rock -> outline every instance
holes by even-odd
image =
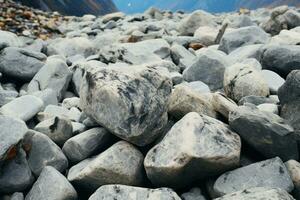
[[[24,121],[27,121],[33,117],[39,112],[40,112],[44,105],[43,101],[41,99],[31,95],[24,95],[26,96],[19,97],[13,100],[1,107],[0,112],[4,115],[14,117],[20,119]]]
[[[293,195],[298,199],[300,196],[300,163],[294,160],[290,160],[285,163],[285,164],[292,180],[294,185]]]
[[[48,45],[47,50],[47,55],[51,56],[52,55],[60,55],[66,57],[66,58],[77,55],[82,55],[85,57],[87,57],[94,54],[95,50],[94,46],[92,42],[86,38],[82,37],[75,37],[73,38],[59,38],[54,40]]]
[[[284,190],[277,188],[259,187],[255,187],[253,188],[247,189],[232,193],[216,199],[214,200],[246,200],[250,199],[253,200],[284,200],[282,199],[289,200],[294,200],[294,199],[289,193]]]
[[[87,130],[87,127],[82,123],[76,122],[72,122],[73,131],[73,135],[77,135],[81,133],[82,133]]]
[[[234,16],[232,20],[229,25],[230,27],[235,28],[247,27],[256,25],[248,15],[242,14],[243,15]]]
[[[214,190],[221,196],[235,192],[255,187],[263,187],[278,188],[288,191],[286,192],[290,192],[293,190],[294,186],[288,171],[284,164],[280,158],[276,157],[276,158],[271,159],[252,164],[226,173],[219,177],[216,181],[214,185]]]
[[[72,77],[72,74],[65,62],[55,57],[49,57],[46,63],[40,70],[33,78],[29,84],[28,87],[28,92],[29,94],[34,92],[43,90],[47,89],[51,89],[55,91],[57,95],[58,100],[61,100],[68,87],[70,81]]]
[[[228,56],[229,56],[229,58],[232,62],[233,63],[240,63],[242,62],[246,59],[251,58],[256,58],[254,59],[260,60],[263,52],[263,44],[252,44],[254,45],[249,45],[240,47],[231,52]]]
[[[266,80],[270,90],[271,95],[272,94],[277,94],[278,89],[285,83],[285,80],[277,74],[275,72],[267,70],[262,70],[262,74],[265,80]]]
[[[260,28],[256,26],[250,26],[248,27],[244,27],[225,33],[221,40],[219,48],[219,50],[223,51],[228,54],[234,50],[240,47],[248,45],[259,44],[263,44],[267,43],[270,39],[269,35],[266,33]]]
[[[121,185],[106,185],[101,187],[88,199],[91,200],[114,199],[115,200],[137,200],[138,197],[138,199],[149,200],[153,199],[158,200],[180,200],[179,196],[172,190],[167,188],[151,189]]]
[[[210,93],[211,91],[209,87],[207,86],[209,85],[207,85],[201,81],[195,81],[191,82],[184,82],[183,85],[185,85],[190,88],[194,91],[200,93],[200,94],[203,93]]]
[[[18,47],[22,46],[22,43],[20,39],[15,34],[11,32],[5,31],[0,30],[0,46],[11,47]]]
[[[1,51],[0,56],[0,72],[8,76],[18,79],[26,81],[31,80],[44,64],[47,58],[44,54],[23,49],[14,47],[8,47]],[[18,59],[15,58],[17,57]]]
[[[62,174],[60,174],[57,170],[50,166],[46,166],[43,170],[39,177],[29,192],[26,197],[25,200],[52,200],[56,199],[63,200],[76,200],[77,198],[77,193],[75,189],[73,187]]]
[[[30,187],[34,180],[26,159],[26,153],[22,150],[21,150],[17,152],[17,157],[12,160],[6,161],[2,167],[0,177],[0,192],[3,193],[7,193],[20,192]]]
[[[277,105],[269,103],[264,103],[266,104],[261,104],[256,107],[260,110],[260,111],[273,113],[274,114],[279,115],[279,110]]]
[[[183,79],[182,74],[181,74],[178,72],[172,72],[171,71],[170,76],[172,80],[173,85],[177,85],[183,82]]]
[[[296,45],[300,44],[300,33],[298,32],[293,31],[289,30],[282,30],[279,35],[277,35],[273,36],[270,42],[271,44],[282,45]]]
[[[140,66],[132,66],[128,67],[113,67],[100,69],[95,73],[86,72],[82,86],[80,98],[83,110],[86,114],[94,119],[101,125],[106,128],[112,133],[121,138],[140,146],[143,146],[152,142],[159,136],[160,130],[166,124],[167,104],[171,91],[172,84],[170,79],[153,68]]]
[[[299,125],[300,119],[299,115],[300,109],[299,105],[300,101],[300,100],[295,100],[285,104],[283,104],[281,109],[280,116],[287,121],[287,123],[291,125],[295,130],[297,133],[300,129],[300,123]]]
[[[106,15],[102,17],[102,22],[105,23],[109,22],[110,21],[119,21],[117,20],[121,19],[125,17],[125,14],[121,12],[114,12],[116,13],[111,13]]]
[[[90,191],[94,191],[98,188],[103,185],[112,184],[118,184],[139,186],[143,180],[143,155],[132,145],[124,141],[120,141],[112,146],[108,149],[99,155],[89,159],[84,160],[71,168],[68,174],[68,180],[73,184],[79,187]]]
[[[24,196],[23,193],[15,192],[17,193],[15,193],[12,195],[10,200],[24,200]]]
[[[31,169],[33,173],[37,176],[39,176],[43,169],[47,166],[51,166],[55,168],[57,170],[61,172],[64,172],[68,166],[68,161],[66,157],[58,146],[49,138],[45,135],[36,131],[30,130],[26,135],[24,142],[25,147],[28,147],[28,162]]]
[[[267,69],[275,72],[279,74],[280,76],[285,77],[293,70],[295,70],[300,69],[300,56],[299,58],[300,50],[300,46],[292,45],[274,45],[267,47],[262,56],[262,61],[261,61],[263,68],[263,69]]]
[[[237,102],[241,99],[246,96],[252,95],[261,96],[265,97],[269,95],[269,88],[261,73],[261,72],[250,66],[246,64],[240,64],[238,63],[226,68],[224,75],[224,88],[226,96],[227,96]]]
[[[32,93],[32,95],[37,97],[41,99],[42,100],[44,104],[42,105],[44,105],[42,110],[43,110],[49,105],[58,105],[58,101],[57,96],[55,91],[51,89],[44,89],[46,90],[39,91]]]
[[[43,112],[38,113],[37,118],[40,122],[46,120],[56,117],[63,118],[69,118],[69,110],[66,108],[61,106],[53,105],[47,105]]]
[[[80,134],[73,137],[66,141],[63,147],[63,151],[70,161],[74,163],[75,162],[79,162],[87,158],[96,153],[98,153],[110,144],[112,143],[113,139],[112,135],[106,130],[103,128],[93,128],[91,129],[86,131]]]
[[[284,13],[285,19],[286,17],[287,24],[289,29],[294,28],[300,26],[300,16],[299,12],[295,11],[296,10],[289,9],[288,11]]]
[[[272,95],[268,97],[256,96],[251,95],[249,96],[243,97],[238,103],[238,105],[244,105],[248,103],[253,104],[257,106],[261,104],[269,103],[273,104],[277,104],[279,103],[279,99],[270,98],[272,97]]]
[[[196,30],[201,26],[216,26],[216,23],[213,15],[204,11],[198,10],[199,11],[195,11],[184,18],[179,22],[178,29],[179,34],[183,36],[193,36]]]
[[[215,41],[219,32],[219,30],[217,28],[208,26],[200,26],[194,33],[194,37],[199,39],[202,44],[206,46],[214,45],[215,43]]]
[[[144,163],[147,175],[151,182],[156,186],[170,186],[173,188],[183,188],[200,179],[219,174],[225,171],[233,168],[239,165],[241,142],[239,136],[230,130],[226,125],[219,121],[204,115],[201,116],[197,113],[192,112],[186,115],[171,128],[162,141],[152,148],[146,155]]]
[[[224,53],[217,50],[212,50],[208,49],[208,50],[201,51],[198,55],[193,64],[188,68],[184,70],[183,75],[184,80],[189,81],[187,82],[196,81],[201,81],[208,85],[210,89],[214,91],[223,87],[223,82],[224,72],[226,68],[230,65],[230,61],[229,61]]]
[[[185,193],[181,195],[181,198],[184,200],[205,200],[207,199],[203,196],[200,188],[192,188],[190,191]]]
[[[46,135],[53,141],[60,146],[62,146],[67,140],[73,136],[73,130],[72,126],[71,121],[65,118],[59,117],[55,117],[48,119],[41,122],[35,126],[34,130],[35,130],[42,133]]]
[[[212,117],[216,117],[216,113],[210,100],[208,97],[210,97],[210,94],[201,94],[187,86],[183,84],[181,84],[176,86],[174,90],[173,90],[169,101],[169,105],[168,110],[169,114],[178,119],[182,118],[185,115],[190,112],[196,112],[200,114],[204,114]]]
[[[229,118],[229,122],[230,128],[238,133],[248,144],[259,152],[267,158],[278,156],[284,160],[294,159],[298,159],[298,152],[297,143],[294,137],[293,129],[290,125],[286,124],[286,121],[278,116],[272,113],[259,111],[257,108],[253,108],[244,106],[241,106],[233,112],[230,113]]]
[[[1,107],[6,104],[10,102],[16,98],[19,94],[19,93],[15,91],[5,90],[0,90],[0,105]]]
[[[19,143],[24,137],[28,129],[27,128],[26,124],[22,121],[21,120],[6,116],[0,115],[0,130],[1,128],[0,135],[0,164],[7,159],[10,159],[15,156],[15,152]]]
[[[194,55],[183,46],[176,43],[177,44],[173,44],[170,50],[171,50],[171,55],[173,62],[177,65],[179,64],[181,59],[186,59],[193,60],[195,57],[195,55]]]
[[[80,98],[78,97],[74,97],[70,98],[67,98],[63,100],[62,105],[64,107],[68,109],[71,109],[73,107],[79,108],[80,110]]]
[[[300,97],[300,84],[299,86],[300,80],[300,70],[294,70],[288,75],[285,83],[279,88],[278,92],[278,96],[281,104],[287,104],[296,100],[300,100],[299,95]]]
[[[224,95],[224,94],[217,92],[213,94],[213,106],[215,111],[219,113],[227,119],[229,118],[229,113],[234,111],[239,108],[238,107],[236,103]]]

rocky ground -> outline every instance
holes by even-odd
[[[285,200],[300,199],[300,169],[298,144],[300,127],[300,10],[283,6],[278,8],[214,15],[201,11],[190,13],[160,11],[152,8],[141,14],[126,16],[120,12],[98,17],[88,15],[81,17],[72,17],[56,26],[62,36],[39,39],[16,35],[17,31],[0,31],[0,65],[1,79],[0,102],[0,188],[1,198],[7,200],[160,200]]]

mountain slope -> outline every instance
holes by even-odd
[[[242,7],[245,8],[253,9],[261,7],[272,6],[276,6],[285,4],[293,6],[300,6],[300,0],[183,0],[142,0],[144,1],[138,0],[114,0],[115,3],[120,10],[124,12],[129,13],[142,12],[151,6],[157,7],[162,9],[177,10],[194,11],[192,10],[201,9],[206,10],[210,12],[227,12],[236,10]]]
[[[69,15],[73,15],[80,16],[85,14],[89,14],[100,15],[109,13],[117,11],[117,9],[115,5],[112,0],[17,0],[20,2],[25,5],[30,6],[44,10],[49,11],[57,11],[61,13],[62,14]]]

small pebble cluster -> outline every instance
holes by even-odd
[[[211,14],[200,10],[190,13],[162,11],[152,8],[141,14],[128,15],[118,12],[99,17],[91,15],[71,17],[56,26],[61,34],[44,39],[25,36],[22,32],[7,28],[0,33],[0,199],[7,200],[206,200],[300,200],[300,165],[299,161],[300,105],[300,15],[299,9],[282,6],[272,9],[265,8],[251,11],[219,14]]]

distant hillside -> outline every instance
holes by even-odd
[[[282,5],[286,4],[292,6],[300,6],[300,0],[114,0],[115,3],[120,10],[127,13],[131,13],[142,12],[151,6],[157,7],[162,9],[177,10],[194,11],[192,10],[201,9],[206,10],[210,12],[227,12],[236,10],[242,7],[244,8],[255,9],[261,7],[266,7],[273,6]]]
[[[16,0],[18,1],[25,5],[30,6],[44,10],[49,11],[57,11],[61,13],[61,14],[70,15],[83,16],[81,15],[88,14],[101,15],[117,11],[117,9],[115,5],[112,0]]]

